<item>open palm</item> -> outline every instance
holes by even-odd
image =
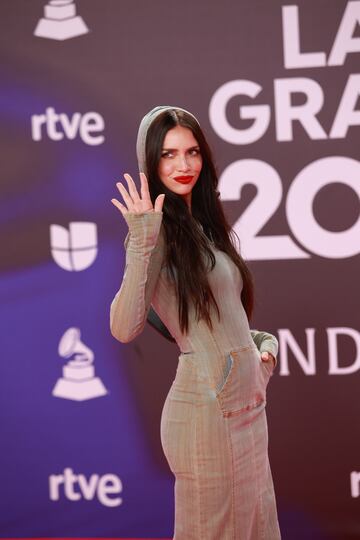
[[[153,207],[150,196],[147,177],[144,173],[140,173],[141,187],[141,197],[138,193],[135,183],[129,174],[125,173],[124,176],[127,182],[129,193],[120,181],[116,185],[126,205],[126,206],[116,199],[111,199],[111,202],[120,210],[123,215],[129,212],[136,213],[153,212],[151,211],[161,212],[163,207],[165,194],[160,194],[156,199]]]

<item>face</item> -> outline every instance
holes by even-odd
[[[168,131],[165,137],[158,168],[158,174],[163,184],[170,190],[175,193],[184,197],[191,211],[191,192],[197,181],[201,171],[202,165],[202,158],[198,143],[190,129],[182,126],[176,126]]]

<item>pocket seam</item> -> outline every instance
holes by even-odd
[[[222,415],[225,417],[229,417],[252,410],[256,408],[261,406],[263,403],[265,407],[266,405],[266,400],[267,399],[261,398],[260,399],[253,403],[251,403],[239,409],[231,410],[232,411],[222,409],[221,404],[220,405],[222,411]]]
[[[216,391],[216,397],[219,397],[223,392],[229,381],[230,377],[233,372],[234,366],[234,359],[231,353],[229,353],[229,355],[231,359],[231,366],[226,377],[224,382],[219,390]]]

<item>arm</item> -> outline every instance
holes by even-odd
[[[111,304],[110,311],[110,326],[112,335],[121,342],[128,343],[140,334],[144,328],[152,297],[162,264],[163,251],[158,240],[162,219],[163,211],[138,213],[127,212],[124,216],[129,228],[124,244],[126,251],[126,261],[124,273],[121,285]]]
[[[250,330],[251,335],[255,344],[260,351],[261,352],[267,351],[273,355],[275,361],[274,368],[275,368],[277,364],[278,342],[277,338],[273,335],[269,333],[256,330]]]

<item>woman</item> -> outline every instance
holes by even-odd
[[[253,285],[250,271],[233,244],[234,233],[225,218],[217,189],[218,180],[210,150],[198,121],[190,112],[177,107],[162,106],[154,108],[141,121],[137,141],[137,152],[142,190],[139,195],[131,175],[125,174],[128,190],[121,183],[117,185],[125,203],[112,199],[128,224],[129,231],[125,240],[126,262],[122,284],[111,305],[110,321],[112,335],[125,344],[142,333],[151,305],[160,320],[177,343],[180,351],[177,373],[164,405],[161,421],[161,439],[164,452],[175,478],[175,540],[278,540],[280,536],[273,482],[268,457],[268,439],[266,413],[266,387],[277,361],[278,342],[271,334],[250,329],[248,324],[253,308]]]

